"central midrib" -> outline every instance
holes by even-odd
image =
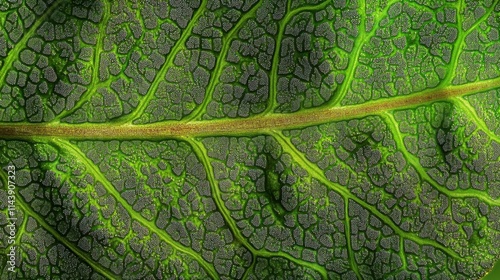
[[[455,97],[486,91],[500,86],[500,78],[475,83],[427,90],[420,93],[404,96],[385,98],[357,105],[320,109],[309,109],[294,113],[286,114],[270,114],[265,116],[252,118],[213,120],[186,122],[172,121],[143,125],[117,124],[110,123],[102,124],[63,124],[59,123],[37,124],[0,124],[0,137],[7,138],[52,137],[71,139],[149,139],[185,136],[238,135],[253,134],[264,131],[298,128],[340,120],[355,118],[392,110],[410,108],[415,106]]]

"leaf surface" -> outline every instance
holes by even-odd
[[[38,0],[0,2],[0,189],[0,224],[8,237],[10,166],[14,166],[16,191],[16,278],[150,279],[177,278],[208,279],[481,279],[500,258],[500,43],[499,38],[500,6],[498,1],[325,1],[305,0],[269,1],[160,1]],[[7,276],[10,243],[4,238],[0,243],[0,268]]]

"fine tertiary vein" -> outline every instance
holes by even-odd
[[[359,269],[356,262],[354,254],[354,251],[352,247],[351,232],[351,220],[349,216],[349,198],[344,197],[345,225],[345,232],[348,251],[348,256],[351,267],[351,268],[355,273],[358,280],[362,280],[362,276],[360,274]]]

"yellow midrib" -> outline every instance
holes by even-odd
[[[432,89],[409,95],[381,99],[361,104],[339,107],[315,109],[305,109],[296,113],[282,114],[272,114],[260,117],[198,121],[184,123],[176,121],[169,121],[143,125],[119,124],[108,123],[100,124],[78,124],[44,123],[33,124],[25,123],[0,123],[0,134],[2,138],[54,137],[69,139],[124,139],[128,138],[139,139],[150,139],[183,136],[236,135],[253,134],[273,130],[280,130],[296,128],[365,116],[391,110],[404,109],[433,102],[489,90],[500,87],[500,78],[493,79],[469,84]]]

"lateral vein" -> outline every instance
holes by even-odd
[[[92,162],[86,157],[81,150],[65,140],[52,140],[55,144],[74,155],[79,161],[83,163],[90,173],[96,177],[96,180],[100,181],[108,192],[115,198],[117,202],[123,205],[127,209],[127,206],[130,206],[121,195]],[[154,224],[141,217],[138,213],[127,210],[127,211],[133,219],[147,227],[150,231],[155,233],[176,250],[184,253],[190,256],[200,264],[209,276],[210,275],[213,279],[219,279],[213,266],[208,263],[199,255],[190,248],[178,244],[167,234],[163,231],[157,228]]]

